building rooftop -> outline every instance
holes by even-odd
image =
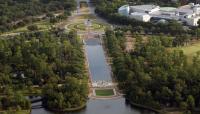
[[[177,9],[177,10],[175,11],[180,12],[187,14],[193,14],[194,12],[195,7],[196,8],[200,8],[200,5],[199,4],[193,5],[195,4],[187,4],[189,5],[185,5],[178,8]]]
[[[136,12],[132,12],[134,13],[131,13],[131,15],[149,15],[146,13]]]
[[[171,7],[160,7],[160,11],[169,12],[173,12],[177,10],[177,8]]]
[[[187,14],[192,14],[193,12],[193,10],[190,5],[184,5],[186,6],[182,6],[176,9],[178,10],[175,11],[180,12]]]
[[[147,11],[151,11],[152,9],[159,8],[159,6],[153,5],[139,5],[135,6],[130,6],[130,8],[139,9]]]

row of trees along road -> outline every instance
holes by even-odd
[[[33,85],[37,85],[41,88],[45,88],[45,90],[42,94],[44,96],[48,107],[60,108],[58,109],[75,107],[85,102],[87,97],[87,81],[85,73],[84,61],[84,57],[82,49],[82,43],[79,39],[76,32],[72,31],[68,33],[64,33],[63,31],[57,29],[53,29],[48,32],[40,32],[24,33],[20,35],[11,37],[3,38],[0,39],[0,93],[6,95],[7,95],[7,90],[19,91],[23,91],[29,88],[33,87]],[[59,99],[63,96],[64,99]],[[86,83],[81,83],[85,81]],[[60,85],[58,88],[58,83]],[[63,100],[59,102],[58,100]]]
[[[200,108],[200,51],[193,59],[192,64],[188,64],[186,57],[182,51],[178,50],[173,51],[166,48],[165,46],[167,41],[161,37],[153,37],[148,40],[148,42],[143,42],[141,37],[136,37],[135,47],[134,51],[128,53],[123,50],[125,50],[124,41],[125,43],[124,33],[121,31],[115,31],[107,30],[106,35],[104,39],[110,55],[113,59],[113,70],[115,77],[118,81],[120,89],[122,89],[126,95],[127,99],[132,102],[148,106],[158,109],[169,107],[176,107],[185,110],[193,110],[196,108]],[[170,44],[166,46],[173,45]]]

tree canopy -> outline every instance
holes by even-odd
[[[68,12],[72,11],[76,8],[76,4],[75,0],[1,0],[0,3],[0,32],[5,32],[11,30],[20,26],[22,26],[31,21],[34,21],[33,17],[51,12],[62,10],[64,10]]]
[[[145,105],[159,109],[165,107],[180,107],[181,109],[185,109],[192,110],[200,107],[200,98],[199,94],[200,90],[200,56],[198,52],[193,59],[193,64],[188,64],[186,57],[182,51],[178,50],[171,51],[166,48],[166,44],[161,40],[168,40],[155,37],[149,38],[147,42],[143,43],[141,37],[136,37],[135,47],[134,51],[128,53],[124,51],[124,36],[123,32],[117,31],[114,32],[110,30],[106,31],[105,43],[109,50],[110,55],[113,59],[113,69],[115,76],[118,81],[120,89],[122,89],[126,94],[126,98],[132,102]]]
[[[44,104],[47,104],[48,107],[52,107],[60,109],[75,107],[82,105],[86,102],[88,90],[87,82],[87,78],[85,70],[84,61],[84,55],[82,49],[82,43],[79,39],[76,32],[72,31],[65,33],[61,30],[57,29],[52,29],[51,31],[43,32],[36,31],[34,32],[23,33],[23,34],[11,37],[3,38],[0,39],[0,93],[4,95],[8,95],[8,87],[14,91],[23,91],[24,89],[31,88],[36,85],[37,86],[44,90],[41,94],[44,98]]]

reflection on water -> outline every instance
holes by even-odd
[[[106,59],[104,53],[103,48],[100,44],[100,41],[97,39],[90,39],[85,41],[86,45],[86,52],[89,64],[89,66],[90,72],[92,76],[92,80],[93,82],[96,81],[102,80],[111,81],[111,75],[109,67],[106,63]]]
[[[43,109],[34,109],[32,112],[32,114],[155,114],[152,112],[150,112],[146,110],[142,110],[144,111],[134,108],[133,109],[130,105],[126,104],[125,99],[123,98],[119,98],[121,99],[99,100],[89,100],[87,104],[87,106],[86,108],[82,110],[77,112],[63,113],[55,113],[49,112]]]
[[[130,105],[127,105],[124,98],[118,98],[120,99],[101,100],[91,100],[93,99],[88,100],[87,107],[84,108],[86,109],[79,110],[81,111],[66,113],[55,113],[47,111],[44,109],[43,108],[39,109],[34,109],[32,110],[32,114],[152,114],[154,113],[146,110],[141,110],[134,108],[130,107]],[[109,67],[106,63],[105,55],[104,54],[103,47],[100,45],[99,40],[95,39],[90,39],[85,42],[86,44],[86,49],[87,57],[89,62],[89,66],[93,81],[102,80],[111,80],[110,71]],[[34,105],[38,105],[36,104],[31,104]]]

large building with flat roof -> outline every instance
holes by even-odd
[[[118,11],[119,13],[119,14],[130,17],[131,18],[141,21],[146,22],[150,21],[151,19],[155,19],[159,21],[160,20],[176,20],[186,24],[190,26],[198,26],[198,21],[200,18],[200,5],[198,4],[190,3],[190,4],[182,6],[177,8],[171,7],[161,7],[154,5],[141,5],[131,6],[127,5],[120,7]]]

